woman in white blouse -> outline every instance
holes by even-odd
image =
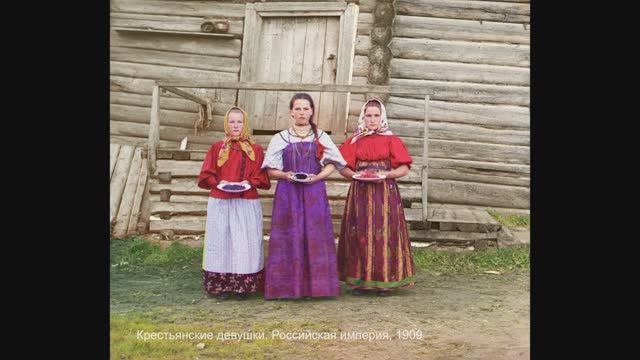
[[[274,197],[270,240],[268,257],[265,269],[265,287],[264,294],[266,299],[313,297],[331,297],[340,295],[335,246],[330,211],[324,179],[336,169],[341,170],[346,163],[330,136],[316,126],[313,120],[315,113],[315,106],[312,97],[305,93],[298,93],[292,97],[289,106],[292,123],[289,128],[274,135],[268,147],[262,167],[267,169],[270,177],[278,180]]]

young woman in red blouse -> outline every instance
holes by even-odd
[[[263,233],[263,220],[262,209],[256,188],[270,189],[270,182],[266,171],[260,169],[265,156],[262,147],[251,140],[250,136],[249,117],[241,108],[233,107],[225,114],[224,122],[225,138],[211,146],[204,160],[198,180],[198,187],[210,190],[208,202],[203,258],[203,276],[205,292],[226,299],[233,292],[240,299],[245,298],[247,294],[264,290]],[[230,192],[226,189],[231,189],[238,192]]]
[[[414,265],[408,231],[399,190],[395,179],[408,174],[412,160],[402,140],[389,130],[385,107],[379,99],[370,99],[363,105],[356,132],[340,146],[340,151],[348,165],[340,171],[342,175],[352,180],[346,202],[338,248],[338,261],[340,280],[352,289],[352,295],[361,295],[369,291],[376,291],[379,296],[387,295],[389,291],[399,288],[410,287],[414,284]],[[353,175],[358,175],[360,180],[352,179]],[[377,180],[376,175],[382,175]]]

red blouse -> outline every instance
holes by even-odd
[[[235,142],[232,142],[231,148],[228,160],[220,167],[217,166],[218,155],[224,141],[220,141],[211,146],[204,160],[198,180],[198,187],[210,190],[209,196],[214,198],[225,199],[237,198],[250,199],[258,199],[258,194],[256,188],[265,189],[269,189],[271,184],[266,170],[260,170],[264,157],[264,153],[262,147],[257,144],[252,144],[255,155],[255,161],[251,161]],[[253,188],[243,192],[235,193],[223,192],[216,187],[221,180],[225,180],[231,182],[240,182],[246,179]],[[244,162],[244,171],[242,168]]]
[[[351,144],[352,136],[346,139],[344,143],[339,148],[342,155],[347,162],[347,166],[354,171],[356,170],[356,160],[369,161],[386,160],[390,160],[390,165],[393,170],[402,165],[406,165],[411,169],[412,159],[402,140],[397,135],[379,135],[375,134],[359,138],[355,144]]]

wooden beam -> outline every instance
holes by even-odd
[[[206,100],[192,94],[176,88],[171,86],[161,86],[161,88],[171,92],[184,98],[205,106],[207,105],[207,101]]]
[[[429,127],[429,95],[426,95],[424,101],[424,121],[423,144],[423,154],[422,177],[422,206],[423,204],[422,213],[423,211],[422,217],[423,223],[424,221],[426,225],[427,219],[428,209],[427,202],[428,180],[428,149]]]
[[[280,12],[261,12],[258,14],[262,17],[340,17],[343,12],[341,11],[317,11],[299,12],[295,12],[284,11]]]
[[[160,138],[160,131],[159,127],[160,123],[160,90],[158,85],[153,87],[152,102],[150,118],[148,150],[147,154],[148,158],[148,164],[149,174],[154,175],[157,168],[156,163],[156,152]]]
[[[236,35],[224,33],[210,33],[198,32],[184,31],[162,30],[141,29],[137,28],[113,28],[114,30],[119,32],[140,33],[154,33],[170,35],[186,35],[204,37],[213,37],[232,38],[236,37]]]
[[[204,82],[198,81],[194,81],[190,83],[183,83],[159,81],[156,83],[164,88],[168,86],[173,87],[213,89],[229,89],[252,90],[275,91],[298,91],[321,92],[364,93],[387,93],[395,95],[433,95],[434,91],[428,88],[406,85],[399,86],[363,85],[329,84],[285,84],[263,83],[250,82],[210,81]]]
[[[271,3],[255,3],[255,10],[262,16],[269,12],[324,12],[343,11],[347,8],[347,4],[340,2],[329,3],[329,2],[320,3],[312,2],[307,3],[299,2],[275,2]]]

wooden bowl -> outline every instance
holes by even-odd
[[[217,33],[226,33],[229,29],[229,22],[227,21],[217,21],[213,23],[214,30],[213,31]]]

